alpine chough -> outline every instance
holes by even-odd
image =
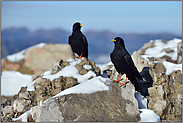
[[[68,39],[69,45],[70,45],[73,52],[74,53],[76,53],[75,59],[77,55],[81,56],[78,58],[84,57],[88,58],[88,43],[86,38],[83,34],[80,29],[82,28],[80,27],[84,24],[80,24],[79,22],[75,22],[77,23],[74,23],[72,32],[72,36],[71,34]]]
[[[115,38],[110,41],[114,41],[115,45],[113,51],[110,55],[111,60],[115,67],[115,68],[119,74],[126,74],[126,75],[130,81],[134,84],[135,88],[135,90],[141,93],[142,94],[143,94],[143,90],[140,84],[139,83],[140,80],[143,80],[141,74],[140,74],[135,66],[133,61],[130,55],[126,49],[124,44],[124,40],[122,38],[118,37]],[[121,80],[120,78],[117,80],[115,81],[119,81]],[[126,81],[125,79],[125,83],[126,85]]]

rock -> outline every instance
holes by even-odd
[[[2,71],[7,71],[14,70],[15,71],[21,68],[20,64],[16,63],[10,62],[6,59],[2,59],[4,60],[1,60],[1,71],[4,72]]]
[[[69,45],[67,44],[48,44],[41,48],[34,48],[26,51],[25,54],[25,65],[31,69],[36,74],[40,74],[50,69],[51,66],[50,66],[52,62],[56,59],[61,57],[64,60],[71,58],[73,58],[73,55]]]
[[[167,76],[166,75],[166,80],[164,86],[164,91],[165,93],[164,96],[165,101],[166,99],[167,105],[164,112],[163,111],[162,119],[166,120],[167,121],[182,121],[182,76],[181,71],[174,71],[173,73]]]
[[[160,116],[162,115],[164,110],[166,106],[166,101],[164,99],[164,95],[163,86],[161,85],[158,85],[148,88],[148,91],[151,98],[149,99],[148,108],[156,112],[156,114]]]
[[[64,61],[60,58],[57,59],[52,62],[52,66],[50,70],[50,71],[51,74],[55,74],[59,72],[61,70],[66,66],[70,65],[70,63],[66,61]]]
[[[72,77],[64,77],[62,76],[57,79],[55,79],[50,83],[52,84],[52,88],[51,95],[53,96],[66,89],[74,86],[77,84],[78,84],[77,79],[76,79]]]
[[[159,115],[162,120],[163,121],[168,122],[166,121],[173,122],[178,121],[178,122],[182,121],[182,75],[181,71],[175,71],[171,74],[170,75],[166,75],[166,70],[163,64],[162,63],[162,59],[160,58],[149,58],[150,61],[146,62],[144,58],[140,57],[138,53],[141,51],[135,51],[132,55],[133,60],[139,71],[141,71],[141,74],[146,81],[148,80],[151,83],[141,83],[142,86],[145,87],[147,93],[146,95],[149,103],[148,104],[148,108],[154,111]],[[167,52],[171,52],[167,49],[166,50]]]
[[[42,47],[32,48],[26,50],[24,54],[25,58],[19,61],[15,62],[11,62],[6,58],[1,61],[1,70],[4,71],[8,71],[13,70],[18,71],[25,74],[29,74],[33,75],[34,74],[38,75],[41,74],[46,71],[50,69],[51,65],[52,62],[56,59],[61,57],[64,60],[66,60],[70,58],[73,58],[73,54],[71,49],[69,45],[67,44],[48,44]]]
[[[95,62],[91,61],[90,62],[87,58],[83,57],[81,58],[81,62],[75,65],[76,69],[78,70],[79,74],[83,75],[87,73],[88,71],[92,71],[98,76],[102,75],[101,74],[101,72],[100,68],[95,66]],[[84,66],[86,65],[90,65],[91,66],[90,69],[85,69]]]
[[[137,101],[134,97],[134,92],[133,90],[130,94],[128,93],[124,93],[124,90],[120,88],[118,84],[114,83],[110,84],[111,89],[108,91],[99,91],[94,93],[88,94],[73,94],[65,95],[51,99],[47,100],[47,102],[41,104],[41,106],[38,106],[32,109],[32,116],[35,121],[43,122],[47,122],[51,121],[56,122],[56,121],[65,122],[71,122],[75,121],[80,122],[89,122],[87,121],[94,122],[125,122],[125,121],[132,122],[139,121],[140,119],[138,105],[137,106]],[[132,101],[130,98],[126,99],[122,96],[126,94],[127,94],[126,97],[131,96],[133,97]]]
[[[132,55],[131,56],[134,63],[138,71],[141,72],[144,67],[147,67],[152,68],[155,64],[153,60],[147,61],[143,58],[141,57],[139,57],[138,51],[134,51]]]
[[[178,64],[182,63],[182,42],[179,42],[177,46],[177,62]]]
[[[20,100],[15,100],[13,106],[14,110],[21,113],[26,111],[23,109],[25,108],[25,104],[24,101]]]
[[[29,92],[25,91],[27,92],[21,93],[19,93],[19,99],[22,99],[29,100],[31,96]]]
[[[40,75],[33,75],[32,74],[31,79],[32,82],[38,78],[42,76]]]
[[[55,79],[51,81],[45,78],[40,77],[36,79],[34,84],[35,90],[32,94],[31,93],[33,99],[32,100],[34,101],[34,105],[38,105],[40,102],[41,101],[45,101],[47,99],[52,97],[53,96],[54,96],[60,92],[68,88],[75,86],[77,83],[78,85],[77,79],[76,79],[72,77],[66,77],[60,76],[60,77]]]
[[[149,48],[153,48],[155,46],[154,43],[155,42],[147,42],[149,43],[145,43],[142,48],[137,51],[139,55],[144,55],[145,54],[145,50]]]
[[[59,110],[60,107],[53,101],[55,100],[49,100],[51,101],[47,101],[46,103],[43,103],[39,106],[37,106],[31,109],[32,111],[32,115],[31,115],[33,120],[36,122],[49,122],[47,121],[54,122],[63,122],[64,117],[63,119],[62,114]]]
[[[3,115],[4,118],[6,115],[11,113],[13,108],[13,106],[6,106],[2,109]]]
[[[166,76],[165,78],[166,75],[165,74],[166,70],[163,64],[164,63],[156,63],[150,70],[149,72],[153,79],[153,86],[156,85],[162,84],[165,80]]]

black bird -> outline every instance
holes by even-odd
[[[122,80],[120,79],[122,75],[122,74],[126,74],[126,75],[130,81],[134,84],[135,88],[135,90],[141,93],[142,94],[143,94],[143,90],[140,84],[139,83],[140,80],[143,80],[141,74],[140,74],[135,66],[133,61],[130,55],[126,49],[124,44],[124,40],[122,38],[118,37],[115,38],[110,41],[114,41],[115,45],[114,49],[112,53],[110,55],[111,60],[115,67],[115,68],[119,74],[121,74],[120,78],[119,79],[114,82],[116,82]],[[125,83],[126,85],[126,81],[125,79]]]
[[[76,58],[77,55],[81,56],[78,58],[81,58],[82,56],[88,58],[88,45],[87,40],[86,38],[80,30],[82,25],[84,25],[79,23],[80,22],[75,22],[77,23],[74,23],[72,32],[72,36],[71,34],[68,39],[69,45],[70,45],[73,52],[74,53],[78,54],[74,57]]]

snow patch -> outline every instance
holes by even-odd
[[[1,79],[1,95],[8,96],[12,96],[18,93],[21,88],[22,87],[26,87],[28,83],[32,82],[31,81],[31,75],[23,74],[19,72],[15,71],[4,71],[6,72],[2,72]]]
[[[59,78],[61,76],[68,77],[72,77],[77,78],[78,82],[80,83],[84,81],[89,80],[87,79],[91,77],[91,76],[95,77],[96,75],[93,71],[89,71],[85,74],[84,75],[80,75],[78,71],[74,66],[74,64],[69,65],[71,66],[67,66],[62,69],[62,70],[55,74],[51,75],[50,71],[48,71],[43,74],[43,78],[46,78],[50,80],[51,81],[55,79],[55,78]]]
[[[172,60],[177,60],[177,44],[183,40],[175,38],[172,40],[166,42],[168,43],[163,43],[163,41],[158,39],[159,40],[152,40],[149,42],[154,42],[155,47],[149,48],[145,51],[145,55],[149,55],[149,56],[154,57],[161,57],[166,55],[170,57],[171,57]],[[171,49],[173,52],[168,53],[163,50],[164,49]],[[144,56],[146,57],[148,57],[146,56]]]
[[[181,70],[181,74],[182,72],[182,64],[175,64],[170,62],[164,61],[163,62],[164,67],[165,65],[166,71],[166,75],[168,75],[172,73],[174,71]]]
[[[140,113],[141,121],[139,122],[160,122],[160,118],[153,110],[147,109],[140,109]]]
[[[92,69],[91,65],[84,65],[83,68],[85,69],[89,69],[87,70]]]
[[[97,91],[100,91],[109,90],[109,86],[108,86],[105,84],[104,83],[110,79],[103,78],[100,76],[99,76],[94,78],[90,80],[88,80],[86,81],[81,83],[81,84],[75,86],[62,91],[53,97],[51,98],[54,98],[60,96],[69,94],[74,93],[78,94],[83,93],[89,93],[87,94],[93,93]]]

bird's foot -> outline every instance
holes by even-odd
[[[74,58],[74,59],[77,58],[77,53]]]
[[[121,83],[121,86],[126,85],[127,80],[127,76],[124,83]]]
[[[79,58],[80,60],[83,54],[82,52]]]
[[[122,75],[117,79],[119,80],[115,80],[115,82],[118,82],[123,79],[119,79],[123,76]]]

